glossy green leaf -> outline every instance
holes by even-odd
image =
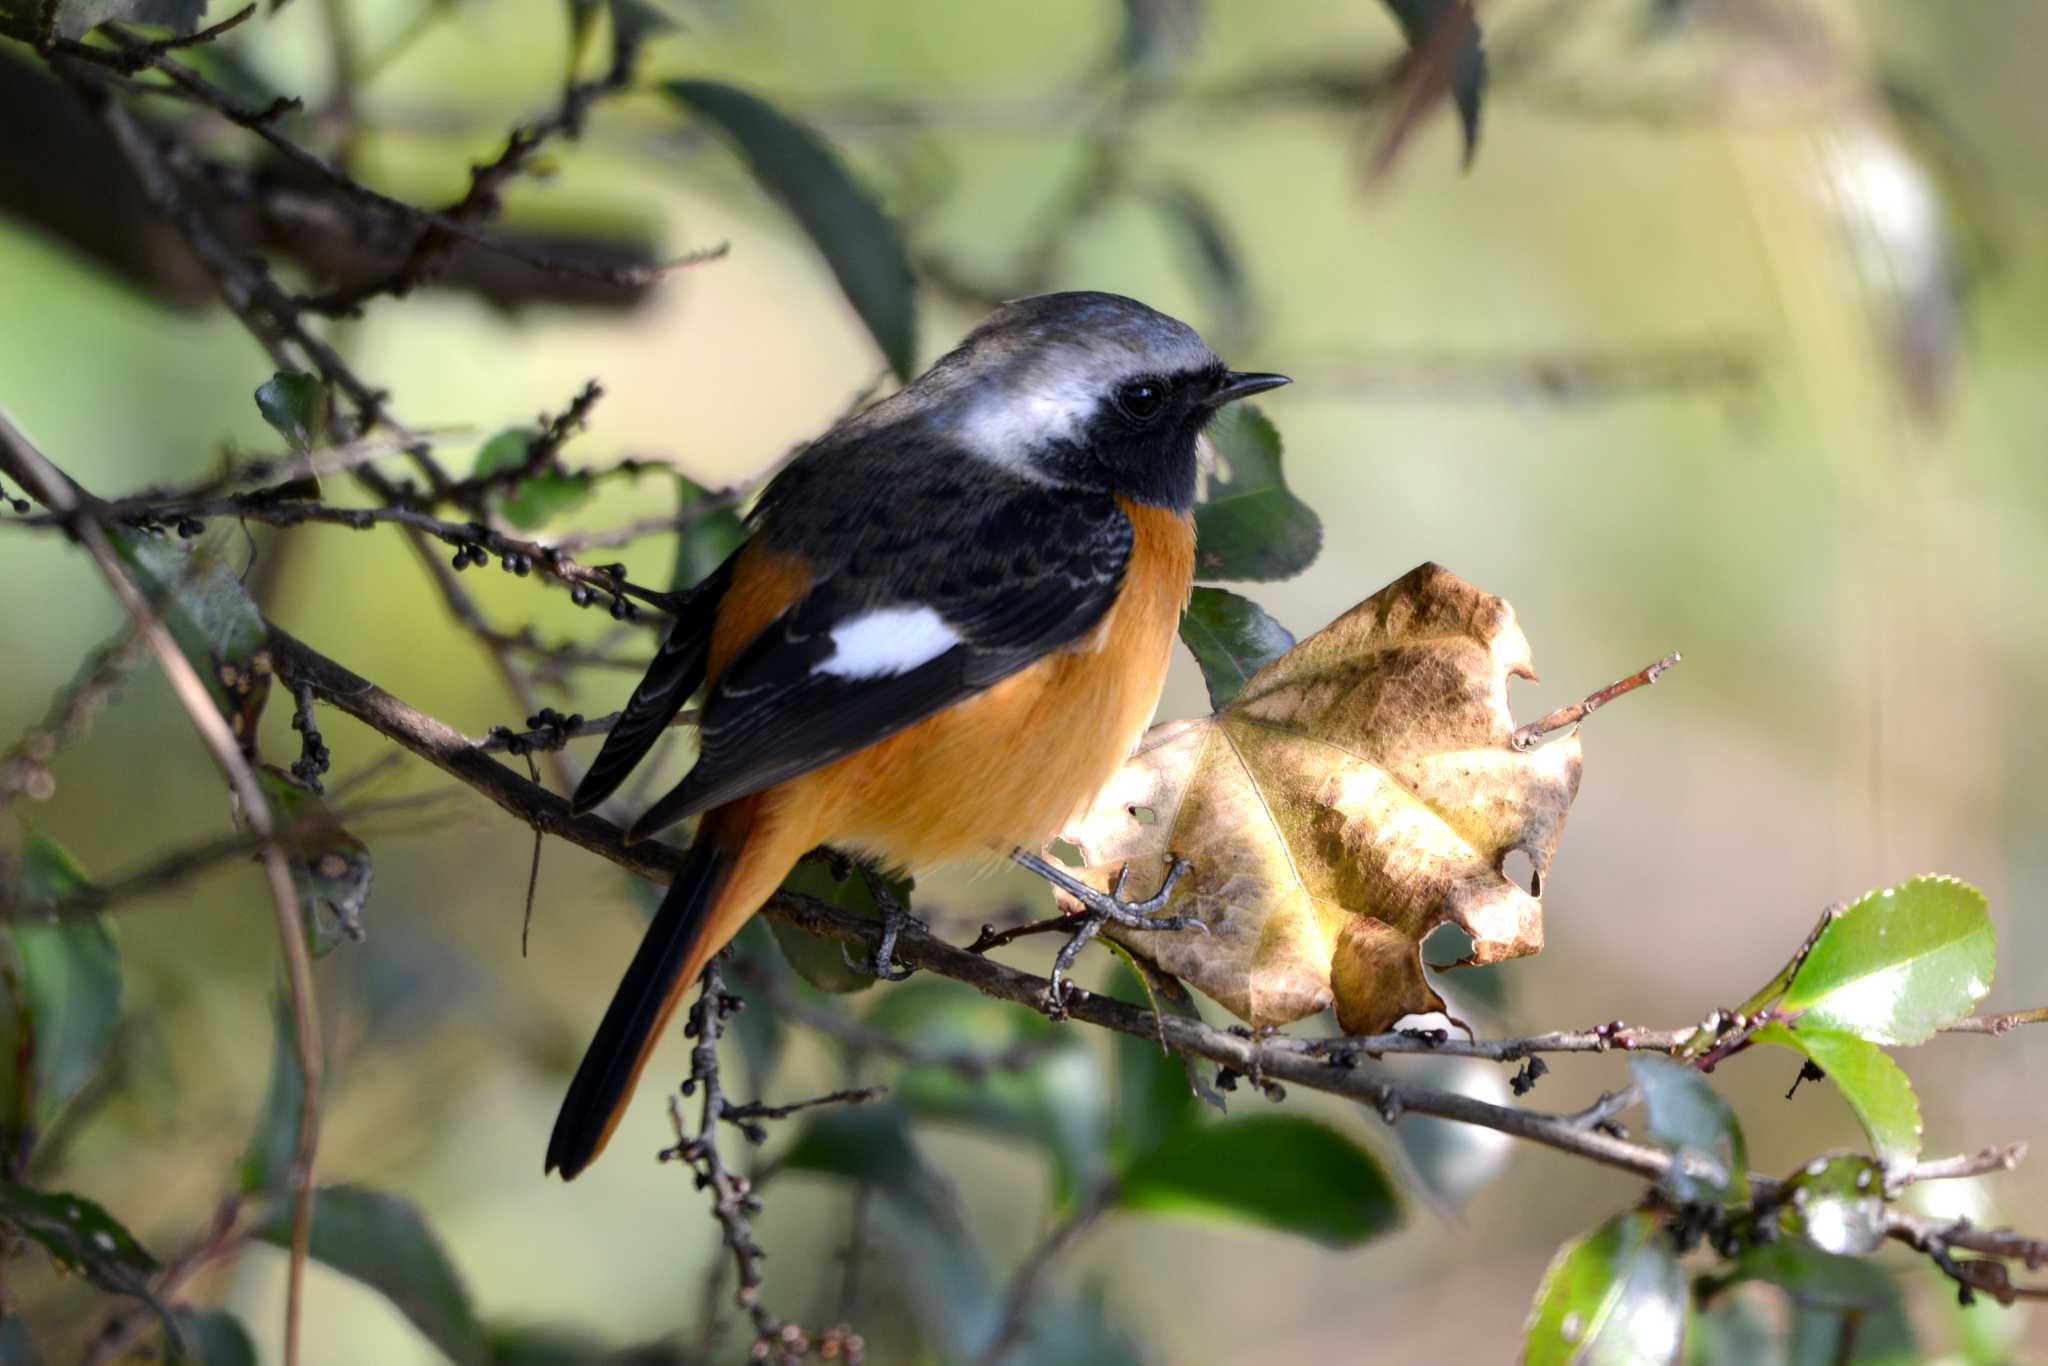
[[[169,1361],[187,1366],[257,1366],[258,1360],[252,1340],[240,1321],[226,1310],[181,1307],[173,1312],[186,1348],[182,1354],[170,1354]]]
[[[756,181],[786,208],[820,250],[838,282],[898,378],[908,382],[916,367],[916,314],[913,281],[905,248],[896,226],[848,172],[833,149],[819,134],[747,91],[709,80],[678,80],[662,87],[672,98],[725,133],[748,166]]]
[[[51,923],[13,923],[7,929],[13,964],[4,981],[8,1044],[0,1075],[6,1075],[8,1128],[46,1128],[101,1067],[118,1034],[122,1002],[122,974],[118,948],[109,923],[100,916],[75,916]],[[89,878],[68,851],[47,837],[31,830],[23,843],[20,874],[22,895],[31,904],[53,904],[92,890]],[[29,1066],[26,1078],[18,1071],[25,1039]]]
[[[590,481],[586,475],[568,473],[549,465],[516,481],[509,490],[492,494],[491,504],[510,524],[523,530],[534,530],[582,505],[590,495]],[[538,433],[530,428],[511,428],[497,434],[479,448],[472,474],[481,477],[519,468],[527,462]]]
[[[1781,1231],[1803,1238],[1825,1253],[1858,1256],[1870,1254],[1883,1245],[1886,1235],[1883,1169],[1861,1154],[1815,1158],[1784,1183],[1777,1221]]]
[[[290,865],[309,950],[315,957],[324,956],[345,939],[360,940],[365,936],[362,921],[375,873],[367,845],[343,827],[322,797],[284,771],[264,764],[256,775],[280,822],[292,835]]]
[[[672,592],[680,592],[701,583],[746,541],[748,533],[744,522],[735,506],[725,506],[703,515],[681,530],[676,539],[676,557],[669,587]],[[686,511],[707,495],[706,491],[679,473],[676,477],[678,512]]]
[[[1207,429],[1220,463],[1196,508],[1196,577],[1200,580],[1279,580],[1299,574],[1317,558],[1323,541],[1319,516],[1287,488],[1282,477],[1282,444],[1277,430],[1256,405],[1240,401],[1225,408]]]
[[[1082,1039],[1036,1014],[984,996],[957,983],[921,977],[891,988],[863,1016],[864,1023],[925,1049],[993,1058],[1008,1055],[1022,1060],[1020,1066],[991,1068],[985,1075],[969,1076],[951,1066],[927,1064],[907,1066],[892,1084],[892,1096],[912,1114],[974,1127],[997,1137],[1041,1146],[1052,1160],[1058,1197],[1064,1200],[1087,1188],[1103,1172],[1108,1128],[1108,1087],[1102,1066]]]
[[[789,966],[810,985],[828,993],[841,994],[863,991],[875,983],[876,978],[847,960],[849,953],[859,957],[861,949],[842,950],[841,943],[774,919],[769,927]],[[910,879],[885,877],[867,869],[851,868],[842,879],[828,862],[813,859],[799,863],[784,880],[782,890],[810,896],[856,914],[879,918],[881,913],[869,879],[880,877],[900,906],[909,907],[914,886]]]
[[[179,646],[202,680],[245,751],[251,746],[272,682],[267,648],[269,629],[236,574],[216,546],[189,544],[139,532],[109,530],[109,541],[134,574],[139,588],[158,610]]]
[[[1663,1184],[1676,1199],[1685,1202],[1746,1201],[1748,1194],[1746,1143],[1733,1111],[1699,1072],[1662,1057],[1643,1054],[1630,1057],[1630,1068],[1645,1105],[1647,1137],[1674,1154],[1676,1161]]]
[[[94,1285],[114,1292],[143,1295],[147,1278],[162,1268],[153,1256],[103,1206],[76,1194],[42,1191],[0,1180],[0,1225],[39,1244],[63,1267],[86,1276]]]
[[[290,1169],[296,1156],[304,1094],[304,1072],[299,1065],[289,1004],[281,996],[272,1002],[273,1057],[266,1096],[239,1164],[240,1189],[247,1195],[282,1192],[287,1188]]]
[[[1921,1150],[1922,1128],[1919,1104],[1907,1075],[1880,1047],[1853,1035],[1801,1026],[1790,1028],[1773,1022],[1755,1031],[1754,1042],[1777,1045],[1801,1052],[1821,1068],[1852,1108],[1869,1137],[1878,1160],[1890,1167],[1913,1162]]]
[[[1394,1187],[1378,1160],[1357,1141],[1319,1121],[1281,1113],[1237,1117],[1178,1131],[1125,1173],[1118,1200],[1123,1208],[1243,1221],[1299,1235],[1332,1247],[1353,1246],[1394,1229],[1401,1219]]]
[[[253,397],[263,419],[284,438],[292,451],[303,455],[320,444],[327,414],[327,400],[324,386],[316,376],[300,372],[283,371],[276,374],[257,389]]]
[[[1832,1030],[1884,1044],[1917,1044],[1931,1037],[1939,1028],[1971,1013],[1989,990],[1996,962],[1996,942],[1985,899],[1974,886],[1949,877],[1921,877],[1864,896],[1828,924],[1796,973],[1781,1003],[1785,1010],[1804,1012],[1799,1027]]]
[[[1487,72],[1481,32],[1470,0],[1386,0],[1409,46],[1413,60],[1430,62],[1427,85],[1446,87],[1458,113],[1463,136],[1464,156],[1468,164],[1476,151]]]
[[[486,1336],[457,1270],[413,1203],[355,1185],[323,1187],[314,1193],[310,1256],[382,1294],[430,1341],[459,1366],[487,1361]],[[290,1210],[283,1207],[261,1233],[264,1238],[281,1246],[290,1243]]]
[[[1538,1289],[1525,1333],[1525,1366],[1648,1366],[1679,1360],[1687,1303],[1687,1282],[1657,1217],[1640,1210],[1616,1215],[1589,1234],[1566,1243],[1554,1257]]]
[[[1199,663],[1213,710],[1223,710],[1257,671],[1290,649],[1295,643],[1291,634],[1255,603],[1227,590],[1199,585],[1193,589],[1180,621],[1179,635]]]

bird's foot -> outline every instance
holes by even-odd
[[[882,935],[873,952],[866,961],[857,961],[842,943],[841,953],[848,966],[882,981],[891,982],[904,980],[917,970],[913,965],[895,963],[894,954],[899,935],[907,928],[928,932],[928,924],[907,912],[881,877],[871,876],[865,867],[858,870],[865,879],[882,916]]]
[[[1166,856],[1167,872],[1158,890],[1152,896],[1135,902],[1122,896],[1130,869],[1128,864],[1120,869],[1108,892],[1094,887],[1038,855],[1019,850],[1011,855],[1016,862],[1036,873],[1081,904],[1083,909],[1065,918],[1074,928],[1056,955],[1045,992],[1044,1007],[1053,1019],[1064,1018],[1075,994],[1081,991],[1066,976],[1081,950],[1109,924],[1152,931],[1198,930],[1207,934],[1208,926],[1193,915],[1159,915],[1170,901],[1174,888],[1190,865],[1173,854]]]

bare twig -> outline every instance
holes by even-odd
[[[49,797],[56,787],[47,767],[54,755],[85,732],[92,718],[141,659],[142,645],[132,625],[124,627],[90,654],[72,681],[56,695],[42,720],[25,733],[0,763],[0,811],[4,811],[16,796],[25,793],[40,800]]]
[[[1002,1313],[992,1340],[976,1360],[978,1366],[1000,1366],[1028,1338],[1028,1315],[1052,1266],[1115,1204],[1120,1189],[1116,1180],[1101,1181],[1066,1217],[1054,1225],[1029,1252],[1010,1280],[1004,1298]]]
[[[1673,652],[1661,660],[1588,696],[1580,701],[1558,709],[1538,720],[1518,728],[1509,739],[1512,746],[1519,750],[1530,750],[1547,734],[1575,725],[1606,704],[1637,689],[1657,682],[1662,674],[1681,661],[1681,654]]]

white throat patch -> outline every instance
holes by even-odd
[[[932,607],[919,605],[876,609],[838,624],[830,633],[835,653],[813,667],[813,672],[847,678],[868,678],[898,675],[922,666],[960,643],[962,638]]]

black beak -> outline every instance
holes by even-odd
[[[1274,373],[1242,372],[1227,372],[1207,402],[1213,408],[1292,383],[1290,377]]]

